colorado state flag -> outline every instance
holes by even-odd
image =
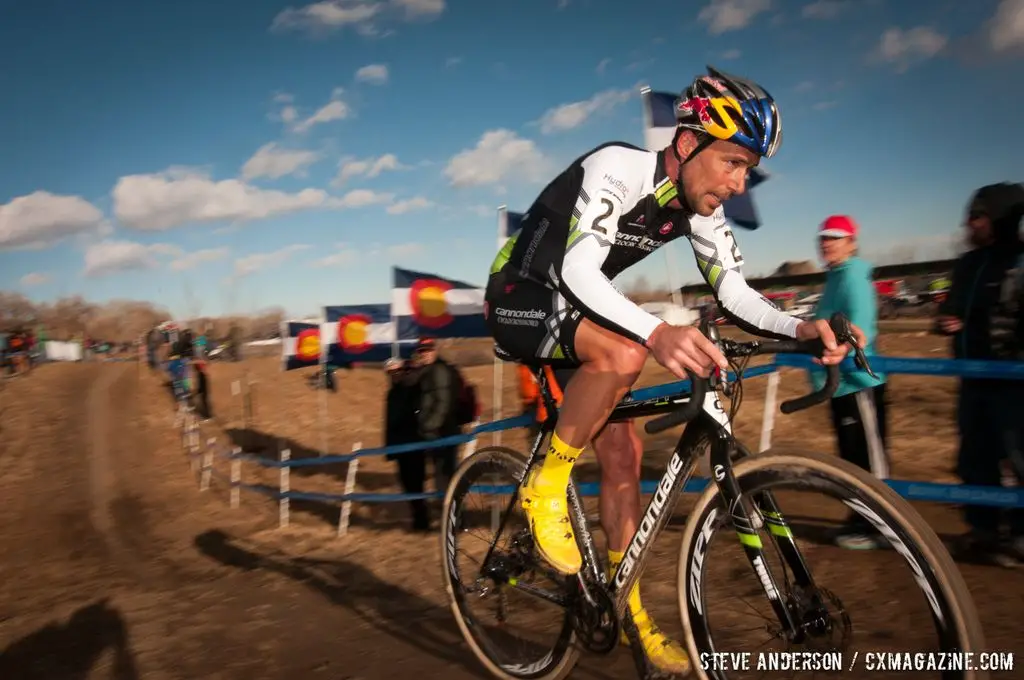
[[[340,365],[355,362],[381,362],[392,356],[392,345],[396,340],[395,325],[392,320],[389,305],[385,304],[367,304],[363,305],[333,306],[324,307],[324,322],[322,326],[322,337],[326,350],[326,363]],[[399,347],[401,354],[407,356],[411,353],[412,343],[407,342]]]
[[[508,239],[521,229],[521,223],[526,213],[521,213],[509,211],[503,206],[499,212],[498,245],[499,250],[504,246]]]
[[[423,336],[439,338],[470,337],[490,337],[484,321],[484,289],[459,281],[445,278],[434,274],[412,271],[393,267],[393,280],[391,310],[398,326],[398,338],[413,339]]]
[[[644,141],[648,150],[655,151],[662,149],[671,144],[676,129],[675,102],[679,95],[677,93],[652,91],[645,87],[642,91],[645,119]],[[745,192],[730,199],[723,204],[725,217],[740,227],[751,230],[757,229],[760,225],[758,214],[751,195],[751,190],[767,179],[767,173],[757,168],[752,168],[749,174]]]
[[[321,350],[320,339],[320,326],[315,323],[289,321],[282,324],[282,369],[286,371],[308,367],[315,366],[319,363]]]

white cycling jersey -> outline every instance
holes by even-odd
[[[626,298],[610,280],[669,241],[685,236],[690,242],[700,271],[712,289],[723,313],[741,328],[762,336],[794,338],[799,320],[783,312],[747,284],[741,270],[743,259],[720,206],[711,217],[687,214],[683,209],[666,207],[677,195],[677,188],[664,171],[664,151],[651,152],[622,142],[599,146],[571,164],[543,190],[522,219],[522,228],[508,241],[491,266],[492,273],[509,266],[520,276],[557,289],[585,318],[644,345],[661,320]]]

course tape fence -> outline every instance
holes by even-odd
[[[288,523],[288,501],[293,500],[343,505],[338,531],[341,536],[347,531],[349,511],[353,502],[384,503],[444,497],[443,491],[413,494],[393,493],[359,493],[354,491],[359,459],[370,456],[397,455],[475,442],[479,435],[529,426],[533,420],[531,413],[477,425],[464,434],[427,441],[381,447],[363,448],[357,443],[350,454],[291,459],[289,450],[283,450],[279,460],[244,452],[237,448],[227,452],[216,450],[216,439],[208,440],[205,453],[200,450],[198,421],[182,397],[188,391],[176,389],[179,407],[178,417],[183,423],[182,437],[195,470],[200,473],[200,488],[205,490],[214,476],[231,487],[232,507],[237,507],[241,490],[260,494],[277,500],[280,506],[282,527]],[[977,486],[894,479],[886,479],[885,483],[907,500],[942,503],[981,505],[1006,508],[1024,508],[1024,487]],[[871,356],[872,369],[888,374],[898,374],[1024,380],[1024,362],[1004,362]],[[349,464],[345,494],[294,491],[290,489],[290,468]],[[743,374],[744,378],[769,375],[777,381],[780,368],[814,369],[813,359],[804,355],[778,355],[772,363],[747,369]],[[632,391],[625,399],[639,401],[654,398],[678,396],[688,390],[690,381],[676,381]],[[279,487],[245,483],[241,479],[241,462],[278,470],[280,475]],[[706,478],[693,478],[684,486],[684,492],[699,493],[711,481]],[[598,495],[600,488],[598,483],[584,483],[577,486],[580,496],[591,497]],[[231,466],[230,477],[213,468],[214,459],[227,460]],[[641,493],[654,493],[658,481],[641,481]],[[478,487],[505,494],[512,493],[512,487]],[[180,364],[171,374],[176,383],[182,376]],[[851,359],[841,366],[847,370],[856,370]]]

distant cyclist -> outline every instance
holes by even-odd
[[[725,314],[744,330],[765,337],[811,339],[820,337],[827,349],[823,363],[839,363],[852,348],[838,345],[826,320],[804,322],[782,312],[746,284],[741,272],[742,256],[724,217],[723,202],[744,191],[748,171],[778,150],[783,132],[778,108],[769,94],[755,83],[708,67],[708,76],[698,76],[676,102],[677,130],[671,145],[654,153],[618,141],[600,146],[573,162],[543,190],[523,217],[522,229],[507,242],[492,264],[486,292],[486,317],[499,357],[574,369],[567,381],[563,378],[564,400],[544,464],[525,481],[520,495],[541,557],[563,574],[576,574],[582,566],[567,512],[567,486],[571,469],[585,446],[591,442],[602,470],[600,512],[609,543],[609,564],[616,570],[640,519],[639,477],[642,446],[631,422],[605,424],[608,416],[638,378],[648,354],[679,378],[687,378],[687,369],[705,378],[713,367],[728,368],[723,354],[694,327],[668,325],[623,296],[609,280],[671,240],[688,237],[699,268]],[[664,672],[687,673],[691,664],[683,647],[660,632],[641,603],[638,583],[628,602],[649,659]]]

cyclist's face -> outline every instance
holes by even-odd
[[[758,164],[759,158],[756,154],[733,143],[718,140],[698,153],[693,159],[682,166],[682,178],[685,196],[689,205],[698,215],[709,216],[723,203],[734,195],[741,194],[745,191],[746,178],[750,169]]]

